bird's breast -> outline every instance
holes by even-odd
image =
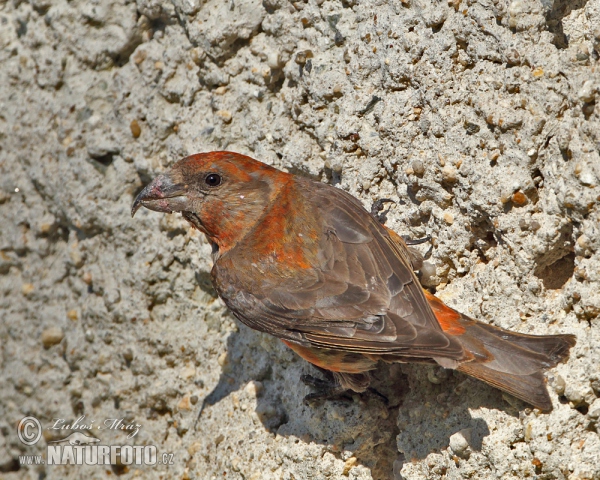
[[[318,212],[310,208],[295,182],[291,181],[282,189],[248,237],[244,241],[243,249],[244,255],[250,259],[250,268],[262,274],[276,274],[284,277],[297,274],[302,270],[311,269],[317,265],[319,240],[320,236]]]

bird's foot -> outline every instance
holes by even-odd
[[[392,200],[387,198],[382,198],[377,200],[372,204],[371,209],[371,213],[374,218],[382,224],[386,224],[385,223],[387,219],[387,214],[389,209],[382,212],[385,203],[396,203]]]
[[[427,242],[431,240],[431,236],[428,235],[424,237],[419,239],[413,239],[407,236],[402,236],[402,238],[406,244],[407,245],[409,246],[422,244]]]
[[[383,403],[386,406],[390,405],[389,404],[389,399],[384,395],[375,389],[371,387],[370,387],[362,394],[373,398]]]
[[[332,377],[331,379],[322,379],[309,375],[302,375],[301,380],[304,384],[316,390],[304,397],[304,403],[310,405],[322,402],[328,400],[335,400],[348,401],[352,400],[352,395],[358,395],[364,399],[369,398],[373,398],[387,406],[390,402],[385,396],[372,387],[368,387],[364,392],[354,392],[343,387]]]
[[[301,375],[301,382],[315,390],[304,397],[304,403],[308,405],[311,404],[319,403],[326,400],[351,400],[348,390],[344,388],[333,379],[322,379],[309,375]]]

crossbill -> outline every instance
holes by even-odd
[[[553,409],[542,372],[567,358],[576,338],[571,335],[527,335],[509,331],[473,319],[449,307],[421,287],[414,271],[419,262],[418,255],[394,232],[386,228],[352,196],[341,189],[281,171],[244,155],[230,152],[211,152],[192,155],[178,162],[168,171],[158,176],[140,192],[133,204],[132,215],[142,206],[158,212],[180,212],[193,227],[205,234],[212,247],[214,265],[211,272],[212,282],[219,296],[238,319],[249,327],[276,336],[303,358],[320,368],[333,372],[339,390],[365,391],[369,385],[371,372],[379,362],[413,362],[438,365],[463,372],[511,394],[544,411]]]

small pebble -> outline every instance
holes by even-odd
[[[257,415],[261,421],[265,422],[273,418],[278,414],[277,409],[273,405],[269,404],[259,404],[255,410]]]
[[[296,54],[295,61],[298,65],[302,65],[306,64],[308,58],[312,58],[313,56],[312,51],[308,50],[304,50],[306,51],[301,51]]]
[[[584,400],[584,398],[580,391],[575,389],[576,388],[565,388],[565,392],[564,394],[570,402],[572,402],[574,406],[579,406]]]
[[[344,465],[342,474],[345,476],[349,476],[349,473],[352,468],[357,465],[357,458],[353,456],[354,457],[351,457],[347,460],[346,461]]]
[[[51,327],[45,330],[44,330],[41,337],[44,348],[48,348],[61,342],[64,337],[64,334],[61,328],[55,327]]]
[[[600,418],[600,398],[598,398],[594,400],[594,401],[589,407],[588,412],[588,416],[593,419],[597,419]]]
[[[69,250],[69,256],[71,261],[75,267],[80,268],[84,263],[83,257],[80,251],[77,246],[77,244],[74,244]]]
[[[576,60],[580,61],[584,61],[588,60],[589,56],[589,51],[585,45],[579,45],[576,55]]]
[[[453,214],[449,212],[445,212],[443,215],[443,218],[446,223],[450,225],[453,224],[454,220],[454,218]]]
[[[588,237],[584,234],[577,239],[577,243],[580,248],[585,249],[590,247],[590,241]]]
[[[469,448],[469,444],[465,436],[465,431],[460,431],[452,435],[449,440],[449,446],[453,453],[458,456],[462,458],[468,458],[470,455]]]
[[[447,165],[442,169],[442,173],[443,181],[449,183],[453,183],[457,181],[457,170],[453,166]]]
[[[508,65],[514,65],[512,66],[519,65],[521,62],[521,58],[519,52],[514,48],[510,48],[505,54],[505,58]]]
[[[464,125],[467,134],[469,135],[473,135],[479,132],[480,130],[480,126],[474,123],[470,122],[466,122]]]
[[[23,295],[27,296],[31,294],[35,289],[34,285],[30,283],[26,283],[22,285],[21,290],[23,294]]]
[[[554,379],[553,387],[555,391],[559,396],[564,394],[566,386],[566,383],[563,377],[559,375],[557,375]]]
[[[131,121],[130,126],[131,133],[134,138],[139,138],[141,134],[141,128],[138,121],[135,119]]]
[[[46,223],[42,223],[39,228],[40,233],[44,234],[48,234],[51,230],[54,224],[52,223],[44,222]]]
[[[91,343],[93,342],[95,337],[93,332],[91,330],[87,330],[85,334],[85,340]]]
[[[127,362],[131,362],[132,361],[134,356],[131,348],[127,348],[123,353],[123,357]]]
[[[515,17],[522,13],[523,9],[523,5],[521,0],[514,0],[509,4],[508,8],[508,12],[511,17]]]
[[[579,175],[579,180],[582,184],[586,186],[591,187],[595,186],[596,180],[595,176],[589,170],[585,169]]]
[[[280,57],[278,52],[270,52],[267,56],[267,62],[268,66],[272,69],[276,69],[280,66],[281,60],[280,62]]]
[[[597,88],[592,80],[587,80],[579,91],[578,94],[578,98],[583,102],[589,103],[594,101],[595,96]]]
[[[502,194],[501,192],[500,199],[501,203],[504,204],[508,203],[512,198],[512,194],[511,193],[503,192]]]
[[[521,206],[526,204],[527,202],[527,198],[523,193],[519,191],[520,192],[515,192],[512,196],[512,202],[516,205]]]
[[[218,362],[219,366],[223,367],[229,363],[228,355],[227,352],[223,352],[218,358]]]
[[[522,230],[526,230],[529,228],[529,224],[527,220],[523,218],[519,220],[519,226],[521,229]]]
[[[248,383],[244,389],[246,393],[253,397],[258,397],[262,391],[263,389],[263,385],[262,383],[258,381],[253,380]]]
[[[178,405],[179,410],[191,410],[191,406],[190,399],[189,395],[185,395],[181,400]]]
[[[143,50],[138,50],[134,55],[134,63],[137,65],[141,64],[147,57],[147,52]]]
[[[190,54],[191,58],[194,63],[198,65],[206,56],[206,54],[203,50],[198,47],[194,47],[196,48],[191,49]]]
[[[425,172],[424,163],[420,160],[413,160],[411,164],[412,169],[414,173],[418,176],[422,176]]]
[[[227,110],[220,110],[216,112],[216,115],[221,118],[222,121],[227,124],[231,122],[232,120],[232,113]]]
[[[533,70],[532,75],[537,78],[538,78],[544,75],[544,71],[543,68],[539,67],[538,67]]]

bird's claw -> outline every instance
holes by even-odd
[[[413,239],[407,236],[402,236],[402,238],[406,244],[407,245],[409,246],[422,244],[427,242],[431,240],[431,236],[428,235],[424,237],[419,239]]]
[[[306,385],[314,389],[315,391],[309,394],[304,397],[304,403],[308,405],[321,402],[327,400],[349,400],[348,391],[342,387],[335,381],[321,379],[307,374],[301,376],[301,381]]]
[[[387,219],[387,214],[388,210],[382,212],[385,203],[395,203],[394,200],[387,198],[382,198],[377,200],[372,204],[371,209],[371,213],[373,217],[382,224],[386,224],[385,223]]]
[[[375,389],[371,387],[370,387],[362,394],[367,394],[382,402],[385,406],[389,406],[389,399],[384,395]]]
[[[301,375],[301,381],[306,385],[314,389],[315,391],[305,396],[303,400],[306,405],[313,405],[328,400],[348,401],[352,400],[352,394],[357,394],[362,397],[371,397],[381,402],[387,406],[389,402],[388,398],[372,387],[367,388],[363,393],[356,393],[349,390],[345,389],[332,379],[322,379],[309,375]]]

